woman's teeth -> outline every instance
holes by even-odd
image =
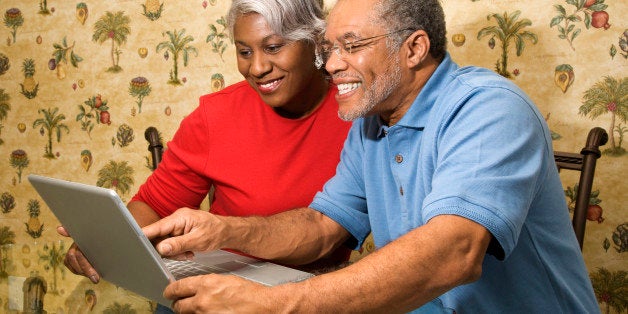
[[[274,80],[265,84],[260,84],[259,86],[264,89],[271,89],[278,84],[280,80]]]

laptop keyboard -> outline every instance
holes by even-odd
[[[198,263],[188,260],[181,261],[169,259],[164,258],[163,260],[166,266],[177,280],[182,278],[213,273],[224,273],[225,271],[221,269]]]

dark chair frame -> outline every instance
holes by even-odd
[[[587,214],[594,176],[597,159],[601,157],[601,152],[598,148],[608,142],[608,134],[603,128],[595,127],[589,131],[585,147],[579,153],[574,153],[555,151],[554,156],[558,170],[564,169],[580,171],[579,181],[572,220],[573,228],[581,250],[583,246]]]
[[[144,135],[149,144],[147,149],[151,152],[152,160],[151,166],[152,170],[156,169],[161,160],[162,155],[163,151],[163,147],[158,130],[154,127],[151,126],[146,129]]]

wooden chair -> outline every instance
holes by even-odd
[[[608,139],[608,135],[606,131],[598,126],[589,131],[585,147],[578,153],[574,153],[555,151],[554,156],[558,170],[564,169],[580,171],[579,183],[576,194],[576,200],[572,220],[572,224],[581,249],[583,245],[587,213],[590,199],[597,159],[601,157],[601,153],[599,147],[607,143]]]
[[[161,160],[163,150],[163,146],[159,134],[158,130],[154,127],[151,126],[146,129],[144,135],[149,144],[148,149],[151,153],[152,160],[151,167],[154,171]]]

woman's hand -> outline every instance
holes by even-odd
[[[94,283],[98,283],[100,279],[100,276],[75,243],[73,243],[68,250],[65,256],[64,263],[67,268],[74,274],[81,275],[87,277]],[[62,226],[57,226],[57,232],[61,235],[65,237],[70,237],[66,229]]]

